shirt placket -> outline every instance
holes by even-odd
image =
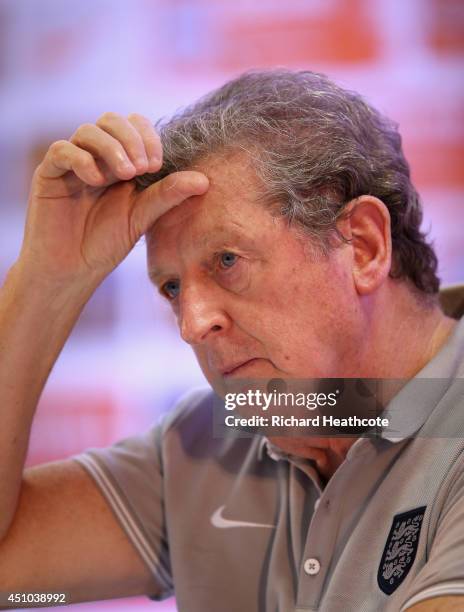
[[[314,513],[310,521],[299,572],[296,612],[310,612],[318,610],[327,580],[330,576],[334,553],[344,518],[344,503],[347,492],[347,487],[352,486],[358,470],[356,459],[357,453],[351,453],[339,467],[328,483],[315,505]]]

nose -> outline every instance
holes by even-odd
[[[192,345],[200,344],[213,335],[221,333],[230,327],[231,321],[229,316],[227,315],[221,302],[218,289],[207,285],[207,283],[195,284],[191,283],[186,285],[184,282],[180,291],[179,326],[182,339]]]

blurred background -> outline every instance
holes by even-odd
[[[464,44],[464,3],[460,0],[377,0],[233,0],[27,0],[0,0],[0,280],[14,261],[20,249],[30,177],[51,142],[70,136],[81,122],[93,122],[107,110],[127,114],[135,110],[154,120],[170,113],[248,68],[281,66],[325,72],[343,86],[357,90],[399,124],[414,180],[423,198],[426,229],[430,229],[440,260],[440,272],[444,285],[464,281],[463,229],[464,225],[464,89],[463,66]],[[185,389],[205,383],[188,347],[180,342],[172,315],[145,278],[145,246],[140,242],[124,263],[105,281],[89,303],[52,374],[36,415],[28,457],[28,466],[65,457],[91,446],[103,446],[144,429],[172,406]],[[174,598],[160,604],[140,598],[72,606],[84,610],[129,610],[147,608],[168,612],[176,611]]]

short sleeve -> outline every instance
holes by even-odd
[[[163,599],[171,595],[173,591],[168,548],[165,535],[165,522],[163,514],[163,499],[162,468],[159,451],[161,430],[161,425],[154,425],[145,433],[124,439],[107,448],[92,448],[72,458],[81,464],[95,481],[129,538],[152,573],[159,587],[159,599]]]
[[[464,457],[461,457],[454,469],[454,476],[441,512],[440,513],[428,560],[411,584],[408,596],[401,610],[405,611],[415,604],[430,598],[441,596],[460,595],[464,596]]]
[[[162,421],[152,426],[144,433],[124,439],[109,447],[103,448],[91,448],[72,458],[85,468],[98,486],[121,525],[152,574],[159,587],[156,595],[152,599],[160,600],[173,595],[173,585],[164,507],[164,496],[162,448],[164,434],[183,413],[211,391],[202,389],[189,392]]]

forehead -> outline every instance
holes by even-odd
[[[205,173],[210,182],[210,187],[204,195],[190,198],[161,217],[147,235],[148,260],[151,268],[157,267],[159,260],[169,253],[172,257],[173,251],[199,250],[221,240],[236,240],[240,239],[263,240],[276,229],[277,220],[258,200],[262,191],[259,181],[249,163],[244,158],[237,155],[229,158],[217,157],[197,165],[194,169]]]

